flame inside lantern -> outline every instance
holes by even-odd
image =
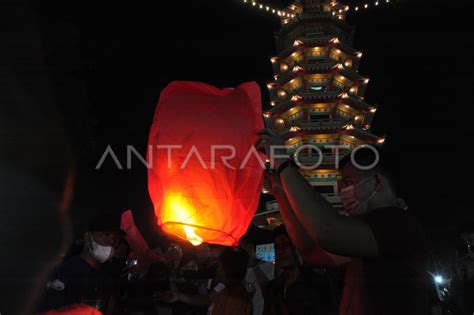
[[[163,212],[164,224],[171,223],[174,225],[178,223],[181,225],[185,233],[186,238],[192,245],[197,246],[203,243],[203,238],[196,234],[195,230],[192,226],[197,224],[194,219],[196,211],[195,212],[190,204],[184,197],[179,194],[169,194],[165,199],[163,206]]]
[[[193,228],[189,226],[183,226],[183,228],[186,234],[187,239],[192,245],[197,246],[203,243],[203,238],[196,234],[194,228]]]

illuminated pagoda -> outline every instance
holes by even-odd
[[[320,156],[315,150],[300,147],[304,145],[316,145],[323,154],[322,163],[314,170],[301,170],[307,180],[335,206],[340,206],[339,183],[339,172],[336,168],[335,151],[330,145],[346,145],[345,149],[339,149],[339,158],[350,152],[354,147],[365,144],[383,143],[384,139],[370,132],[371,123],[377,108],[366,103],[364,97],[369,79],[360,75],[358,71],[362,53],[352,49],[354,28],[346,23],[346,17],[349,7],[336,1],[299,0],[293,3],[280,13],[281,27],[275,34],[276,39],[277,55],[271,59],[273,66],[274,80],[268,84],[272,108],[263,115],[286,140],[291,155],[298,153],[298,159],[304,166],[313,166],[318,163]],[[266,211],[257,215],[256,219],[265,217],[272,226],[271,220],[279,220],[273,215],[279,211],[276,202],[267,202]]]

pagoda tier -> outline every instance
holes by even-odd
[[[267,123],[283,136],[289,148],[288,153],[300,161],[302,174],[329,202],[340,207],[339,188],[340,174],[337,165],[339,159],[361,145],[383,143],[384,139],[369,132],[371,125],[377,107],[365,103],[364,98],[369,79],[360,75],[358,71],[362,55],[352,47],[354,29],[345,22],[348,7],[336,1],[299,0],[291,4],[285,11],[296,17],[281,17],[281,29],[276,32],[277,55],[271,59],[273,66],[274,80],[268,84],[272,108],[264,114]],[[275,203],[269,203],[267,211],[275,208]],[[334,146],[343,146],[336,150]]]

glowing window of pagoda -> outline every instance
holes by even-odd
[[[352,59],[349,58],[344,61],[344,66],[347,68],[351,68],[352,66]]]
[[[320,59],[324,57],[327,53],[327,49],[320,47],[312,47],[314,48],[309,49],[306,54],[307,58],[311,60],[312,59]]]
[[[326,74],[311,74],[313,75],[309,75],[305,76],[305,78],[310,85],[314,84],[317,85],[326,84],[328,80],[329,76]]]
[[[281,63],[280,67],[280,71],[283,72],[287,71],[289,68],[289,66],[285,63]]]

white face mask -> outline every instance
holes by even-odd
[[[345,210],[344,212],[348,215],[353,216],[364,214],[367,210],[367,206],[369,201],[374,197],[377,192],[375,190],[366,200],[360,201],[358,200],[355,193],[356,188],[373,177],[373,175],[363,180],[356,185],[351,185],[341,189],[341,201]]]
[[[101,245],[94,241],[94,240],[91,235],[92,244],[91,249],[91,255],[101,263],[102,263],[106,261],[112,256],[113,252],[113,247],[111,246],[105,246]]]

